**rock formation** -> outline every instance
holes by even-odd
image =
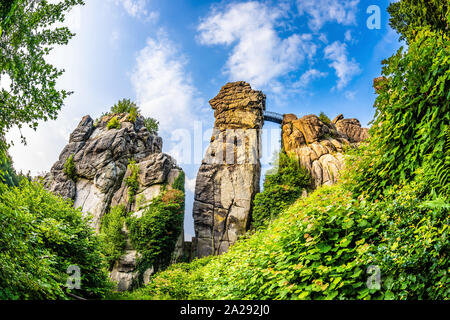
[[[308,115],[298,119],[294,114],[285,114],[282,125],[282,148],[289,154],[293,154],[298,158],[301,165],[310,171],[312,178],[312,187],[315,188],[324,184],[329,185],[335,183],[339,177],[339,173],[343,166],[343,151],[346,146],[356,146],[362,141],[368,138],[368,128],[362,128],[360,122],[356,119],[344,119],[342,113],[338,116],[329,124],[322,122],[316,115]]]
[[[249,226],[252,201],[255,195],[259,191],[260,173],[260,136],[263,123],[263,113],[265,109],[265,96],[262,92],[253,90],[248,83],[242,82],[229,83],[222,87],[218,95],[210,101],[215,117],[214,129],[210,144],[199,170],[197,177],[195,190],[193,212],[196,240],[196,248],[197,256],[201,257],[226,252],[231,244],[235,242],[239,236],[246,232]]]
[[[60,154],[59,159],[44,178],[44,183],[48,190],[73,200],[75,207],[80,207],[84,213],[90,213],[93,218],[93,227],[98,231],[104,214],[108,212],[112,206],[122,204],[126,206],[129,211],[134,211],[140,215],[139,208],[151,202],[153,198],[159,194],[164,186],[168,189],[181,172],[175,161],[169,155],[162,153],[162,139],[148,131],[144,124],[144,118],[138,116],[134,122],[129,121],[128,114],[116,115],[121,127],[107,129],[107,124],[115,115],[107,115],[100,118],[97,124],[89,116],[85,116],[70,136],[69,142]],[[137,254],[128,241],[125,253],[117,262],[111,273],[111,278],[117,282],[119,290],[125,290],[130,289],[133,279],[137,276],[135,270]],[[132,158],[135,162],[139,169],[137,180],[138,188],[132,201],[129,196],[126,178],[132,174],[128,165]],[[65,167],[70,157],[73,161],[75,176],[70,178],[66,172]],[[125,226],[122,232],[127,233]]]

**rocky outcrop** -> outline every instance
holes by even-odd
[[[293,114],[285,114],[282,125],[282,148],[289,154],[293,154],[298,158],[301,165],[311,173],[312,181],[312,188],[316,188],[322,185],[330,185],[336,183],[340,172],[343,167],[343,151],[346,146],[356,146],[361,142],[368,138],[368,128],[362,128],[360,122],[356,119],[344,119],[342,114],[338,116],[329,124],[322,122],[316,115],[309,115],[299,118]]]
[[[224,85],[217,96],[211,100],[210,104],[214,111],[215,119],[214,129],[210,144],[201,165],[197,176],[193,209],[194,224],[196,237],[194,242],[197,256],[217,255],[227,251],[230,245],[234,243],[240,235],[246,232],[249,226],[252,201],[255,194],[259,192],[260,170],[260,130],[263,125],[263,113],[265,109],[265,96],[262,92],[253,90],[247,82],[235,82]]]
[[[97,124],[89,116],[85,116],[70,136],[69,142],[60,154],[59,159],[52,167],[50,173],[45,176],[44,183],[47,189],[62,196],[73,200],[75,207],[80,207],[83,212],[91,214],[94,228],[99,232],[102,217],[114,206],[121,204],[125,205],[128,210],[140,214],[139,210],[147,204],[160,193],[163,188],[170,189],[172,184],[181,172],[174,159],[162,152],[162,139],[150,133],[145,126],[144,118],[138,116],[134,122],[130,122],[128,113],[119,115],[107,115],[100,118]],[[130,290],[133,281],[137,276],[135,269],[137,254],[128,241],[125,253],[116,263],[110,277],[117,282],[120,290]],[[131,200],[126,180],[132,173],[129,164],[133,158],[138,168],[137,180],[139,185]],[[70,157],[73,161],[74,169],[74,176],[68,177],[65,167]],[[119,128],[108,129],[107,125],[113,116],[116,116],[120,124]],[[124,225],[123,233],[128,233]]]

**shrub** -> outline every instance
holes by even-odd
[[[156,135],[157,135],[159,126],[159,122],[155,119],[150,117],[146,117],[144,121],[145,122],[145,126],[150,133]]]
[[[329,125],[331,124],[331,120],[330,119],[325,113],[321,111],[319,115],[319,119],[324,123]]]
[[[68,299],[63,290],[69,275],[67,272],[68,266],[75,265],[80,268],[81,280],[81,289],[67,289],[65,290],[87,298],[101,298],[111,287],[107,273],[107,266],[101,252],[102,248],[100,240],[90,225],[90,219],[84,217],[81,211],[72,207],[72,203],[48,192],[39,183],[31,183],[25,179],[20,183],[20,187],[10,188],[0,184],[0,259],[0,299]]]
[[[64,164],[64,173],[65,173],[67,177],[75,182],[77,181],[77,178],[76,167],[73,159],[74,155],[70,155],[66,160]]]
[[[13,167],[11,158],[7,155],[3,158],[0,154],[0,183],[3,183],[11,187],[20,185],[19,184],[20,178],[16,173]]]
[[[129,99],[122,99],[117,102],[110,110],[112,114],[131,113],[138,114],[139,110],[135,102],[133,102]]]
[[[273,171],[269,171],[266,175],[264,183],[264,190],[255,196],[253,203],[252,216],[252,226],[255,228],[260,228],[265,225],[295,201],[305,188],[309,187],[310,183],[310,176],[307,170],[300,167],[299,161],[294,156],[289,156],[282,151],[278,156],[277,163],[278,168]]]
[[[108,130],[113,129],[119,129],[121,128],[121,124],[117,117],[118,116],[113,116],[115,117],[111,118],[107,124],[107,128]]]
[[[180,171],[179,175],[177,177],[173,183],[172,185],[173,189],[175,189],[179,190],[183,192],[185,192],[185,175],[184,171]]]
[[[128,117],[127,115],[127,120],[133,123],[135,123],[136,119],[138,115],[138,109],[135,107],[134,107],[130,109],[129,112]]]
[[[370,202],[363,198],[357,199],[342,185],[322,186],[307,198],[301,199],[281,214],[266,228],[236,242],[227,253],[207,260],[197,260],[191,265],[182,264],[173,266],[153,276],[149,284],[133,294],[135,299],[218,299],[222,300],[239,299],[314,299],[448,299],[450,292],[448,272],[449,264],[449,243],[448,230],[449,216],[445,211],[422,208],[418,197],[425,187],[423,182],[414,182],[404,187],[397,186],[385,201]],[[368,286],[369,266],[377,266],[381,274],[380,286]]]
[[[133,202],[136,194],[139,188],[138,175],[139,177],[139,165],[136,164],[135,160],[130,160],[129,165],[128,163],[128,168],[130,171],[130,175],[125,179],[125,183],[128,188],[128,190],[129,202]]]
[[[104,248],[104,253],[108,261],[111,270],[113,265],[123,254],[125,250],[126,242],[126,236],[122,230],[124,226],[127,215],[124,205],[119,205],[111,208],[109,212],[105,214],[102,218],[101,229],[101,234],[103,238]]]
[[[159,196],[153,199],[151,204],[146,209],[139,218],[132,215],[126,219],[126,223],[129,230],[129,234],[133,247],[139,252],[140,256],[137,263],[137,268],[141,276],[149,268],[154,267],[155,270],[163,269],[169,265],[171,258],[171,254],[174,250],[177,241],[183,227],[184,215],[184,193],[176,189],[166,191]]]

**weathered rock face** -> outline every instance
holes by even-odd
[[[360,122],[356,119],[344,119],[342,114],[338,116],[329,124],[324,123],[316,115],[308,115],[298,119],[294,114],[285,114],[282,125],[282,148],[289,154],[293,154],[298,158],[301,165],[310,171],[312,178],[312,187],[316,188],[323,184],[328,185],[336,183],[339,173],[343,166],[343,151],[345,146],[354,146],[368,138],[368,128],[362,128]]]
[[[45,178],[46,189],[73,200],[75,207],[80,207],[84,213],[90,213],[93,218],[93,227],[99,232],[102,216],[109,211],[112,206],[123,204],[130,211],[137,211],[159,194],[164,186],[169,189],[182,170],[169,155],[162,153],[162,138],[151,134],[145,127],[143,117],[137,116],[135,123],[128,121],[128,114],[121,114],[117,116],[120,123],[120,129],[108,129],[107,124],[113,116],[109,115],[102,117],[97,124],[88,116],[84,117],[70,136],[69,142],[60,154],[59,159],[53,166]],[[137,276],[135,269],[137,254],[128,241],[125,253],[116,263],[110,277],[117,282],[119,290],[128,290]],[[130,159],[134,159],[139,169],[138,179],[139,186],[133,201],[129,198],[128,187],[125,181],[132,174],[128,166]],[[63,167],[71,155],[75,166],[76,177],[75,181],[67,176]],[[123,233],[128,233],[124,225]]]
[[[210,105],[215,111],[215,124],[211,142],[201,165],[197,176],[194,200],[193,213],[196,239],[195,243],[197,256],[217,255],[227,251],[230,245],[234,243],[238,237],[247,231],[250,221],[250,215],[253,197],[259,192],[260,169],[260,130],[263,125],[263,113],[265,109],[265,96],[262,92],[253,90],[247,82],[235,82],[224,85],[218,95],[210,101]]]

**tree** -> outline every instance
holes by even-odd
[[[427,26],[433,31],[442,31],[445,33],[449,34],[450,30],[450,6],[448,1],[438,0],[402,0],[402,1],[391,3],[388,8],[388,11],[390,15],[390,26],[400,34],[400,39],[405,40],[409,43],[414,38],[414,34],[420,28]]]
[[[8,130],[14,126],[21,128],[23,123],[36,130],[39,120],[55,119],[67,96],[71,94],[68,90],[56,90],[56,81],[64,71],[58,69],[46,62],[45,58],[51,51],[55,45],[65,45],[75,35],[66,27],[50,27],[58,22],[64,22],[66,13],[75,6],[84,4],[83,0],[63,0],[56,4],[51,4],[46,0],[1,0],[0,5],[0,79],[3,83],[11,81],[9,88],[1,87],[0,96],[0,137],[5,135]],[[0,139],[0,153],[4,152],[7,147],[7,142]]]

